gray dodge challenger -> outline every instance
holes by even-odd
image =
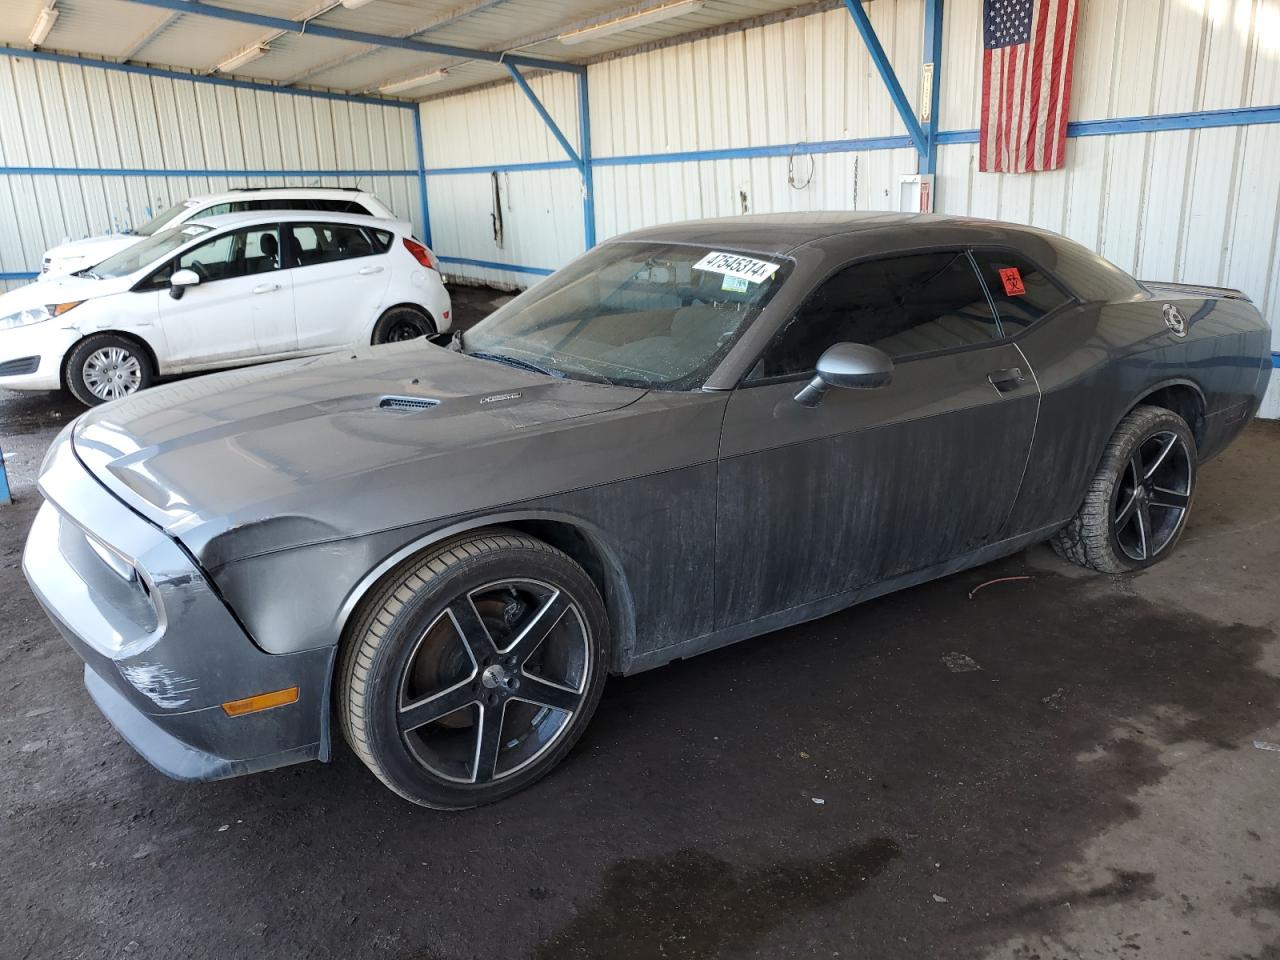
[[[121,735],[154,766],[177,779],[210,780],[332,756],[335,720],[358,757],[393,791],[424,806],[459,809],[500,799],[540,779],[565,756],[590,720],[608,673],[633,673],[816,617],[1049,540],[1064,558],[1112,574],[1156,563],[1177,543],[1193,499],[1198,465],[1223,450],[1257,411],[1270,375],[1269,331],[1249,299],[1235,290],[1139,281],[1070,240],[1023,226],[938,216],[838,213],[730,218],[647,229],[601,244],[444,346],[419,340],[203,377],[128,397],[83,414],[54,442],[40,473],[42,504],[25,549],[24,572],[50,617],[83,660],[86,689]]]

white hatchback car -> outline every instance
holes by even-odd
[[[451,304],[432,251],[411,236],[411,225],[366,216],[284,212],[227,215],[197,220],[158,234],[75,275],[39,281],[0,296],[0,387],[30,390],[66,389],[88,406],[144,389],[160,376],[322,353],[353,343],[384,343],[443,333],[451,327]]]
[[[63,275],[89,267],[149,237],[194,219],[236,213],[272,210],[293,210],[365,215],[394,220],[395,216],[376,196],[355,188],[307,188],[303,187],[245,188],[191,197],[164,210],[145,223],[127,231],[75,240],[51,248],[42,255],[41,277]]]

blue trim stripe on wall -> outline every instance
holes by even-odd
[[[767,145],[748,147],[597,157],[592,159],[591,164],[598,167],[745,159],[913,148],[911,138],[905,135]],[[1068,129],[1069,138],[1280,123],[1280,105],[1270,106],[1070,122]],[[553,161],[440,168],[428,168],[427,177],[502,172],[522,172],[573,167],[570,162]],[[977,143],[979,130],[942,131],[936,136],[939,144]]]
[[[323,177],[335,178],[344,177],[402,177],[409,178],[418,176],[418,170],[368,169],[209,169],[62,167],[0,166],[0,175],[61,176],[175,177],[214,177],[223,178],[246,177],[272,178]]]
[[[552,274],[554,270],[517,264],[513,264],[453,256],[437,256],[441,262],[459,265],[470,266],[487,269],[545,276]]]
[[[0,282],[9,281],[22,281],[35,279],[40,274],[33,272],[0,272]]]

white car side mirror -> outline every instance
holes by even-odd
[[[192,269],[181,269],[174,272],[170,279],[170,295],[175,299],[181,299],[187,287],[196,285],[200,283],[200,276]]]

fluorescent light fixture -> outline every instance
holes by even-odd
[[[698,11],[704,6],[704,0],[679,0],[674,2],[564,33],[556,38],[562,43],[571,45],[606,36],[616,33],[669,20]]]
[[[218,64],[216,68],[219,72],[230,73],[249,63],[262,57],[270,49],[266,45],[260,44],[249,48]]]
[[[42,46],[58,17],[59,13],[51,4],[42,9],[29,35],[29,42],[34,46]]]
[[[371,0],[340,0],[342,6],[347,9],[354,10],[362,7],[373,1]]]
[[[441,69],[432,72],[392,83],[379,87],[379,92],[389,94],[395,93],[440,81],[448,75],[447,70]]]

